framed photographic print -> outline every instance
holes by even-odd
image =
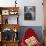
[[[35,6],[24,6],[24,20],[35,20],[36,10]]]
[[[9,15],[9,10],[2,10],[2,15]]]

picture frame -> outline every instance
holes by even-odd
[[[2,10],[2,15],[9,15],[9,10]]]
[[[35,20],[36,14],[36,10],[35,6],[24,6],[24,20]]]

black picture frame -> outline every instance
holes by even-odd
[[[36,13],[36,9],[35,6],[24,6],[24,20],[35,20],[35,19],[36,15],[35,17]]]

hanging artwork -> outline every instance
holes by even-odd
[[[35,20],[36,10],[35,11],[35,6],[24,6],[24,20]]]

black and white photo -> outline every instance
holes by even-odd
[[[35,20],[36,10],[35,11],[35,6],[24,6],[24,20]]]

